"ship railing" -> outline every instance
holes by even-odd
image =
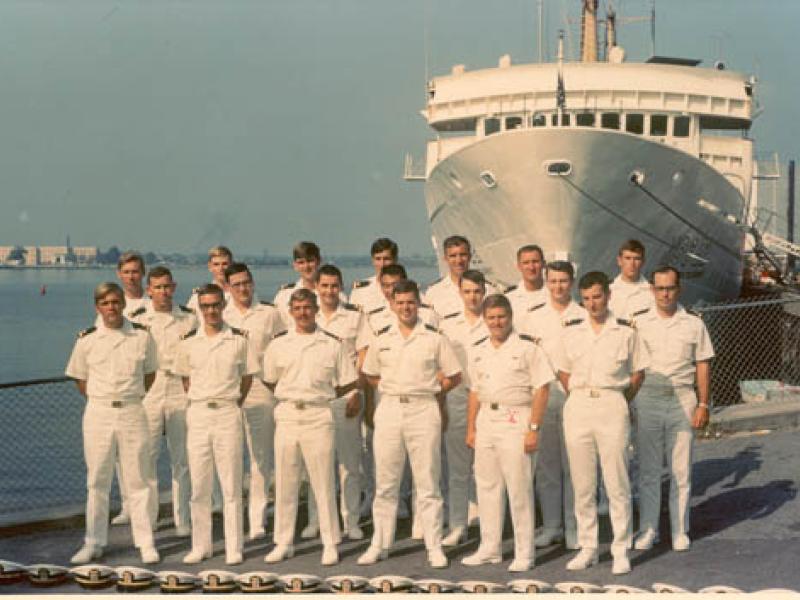
[[[424,159],[416,157],[409,153],[406,152],[404,164],[404,179],[407,181],[426,181],[426,167]]]

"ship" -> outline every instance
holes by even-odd
[[[482,270],[493,280],[508,285],[520,279],[513,260],[518,247],[535,242],[544,249],[546,260],[571,260],[579,274],[596,269],[613,275],[619,246],[627,239],[638,239],[645,245],[647,266],[672,265],[682,273],[685,303],[735,298],[741,290],[744,254],[757,165],[749,129],[760,110],[755,99],[756,77],[730,70],[721,61],[705,67],[700,60],[654,55],[643,62],[628,62],[625,49],[617,44],[614,10],[605,15],[606,42],[598,49],[598,0],[582,0],[580,60],[565,61],[562,31],[556,61],[513,65],[510,55],[501,57],[496,68],[470,70],[456,64],[449,74],[429,79],[423,115],[436,136],[427,142],[424,168],[406,156],[406,178],[423,180],[434,249],[441,255],[441,242],[451,234],[467,236]]]

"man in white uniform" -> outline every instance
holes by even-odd
[[[607,276],[599,272],[589,272],[580,279],[579,286],[582,301],[587,313],[586,319],[572,321],[566,326],[554,359],[561,383],[568,395],[563,414],[565,439],[575,499],[575,505],[580,551],[567,565],[567,570],[583,570],[596,563],[598,559],[598,529],[596,496],[598,459],[608,494],[613,536],[611,551],[613,558],[612,573],[617,575],[631,572],[627,553],[631,540],[631,514],[630,487],[625,457],[630,428],[628,403],[635,397],[644,377],[644,369],[649,366],[649,357],[631,323],[614,317],[608,310],[609,284]]]
[[[264,355],[264,383],[274,392],[277,403],[275,414],[276,506],[274,536],[275,547],[264,559],[270,564],[292,557],[302,463],[306,467],[313,492],[318,504],[320,531],[323,544],[322,565],[332,565],[338,562],[337,544],[341,541],[336,507],[333,469],[334,449],[334,423],[330,404],[336,398],[345,396],[357,388],[357,376],[352,354],[348,354],[338,337],[318,327],[316,323],[317,299],[313,291],[301,288],[291,293],[290,310],[295,329],[294,334],[280,333],[270,345]]]
[[[372,244],[370,253],[375,275],[363,280],[354,281],[349,301],[361,309],[365,314],[383,306],[385,302],[379,279],[382,267],[397,263],[399,251],[397,244],[389,238],[378,238]]]
[[[489,336],[482,314],[482,306],[485,295],[485,277],[477,270],[467,270],[462,275],[460,287],[463,304],[462,310],[445,316],[442,320],[442,331],[451,342],[461,365],[464,376],[461,384],[447,394],[448,427],[444,434],[446,462],[443,466],[447,479],[448,534],[442,540],[442,546],[455,546],[467,539],[469,493],[473,454],[464,441],[467,428],[467,400],[469,385],[467,374],[468,353],[476,342]]]
[[[301,289],[315,290],[315,274],[321,263],[321,253],[318,245],[308,241],[302,241],[293,246],[293,268],[298,274],[300,278],[297,282],[292,282],[282,285],[276,294],[273,303],[280,312],[287,327],[291,326],[289,311],[289,301],[294,291]]]
[[[653,304],[653,298],[649,282],[640,274],[645,261],[645,249],[642,243],[637,240],[631,239],[623,243],[618,251],[617,262],[620,272],[610,285],[611,294],[608,308],[617,318],[631,319],[645,313]]]
[[[531,308],[544,305],[548,300],[547,291],[544,285],[544,256],[541,247],[533,243],[519,248],[517,252],[517,268],[521,275],[521,280],[515,285],[508,287],[504,293],[511,303],[515,321],[515,327],[520,331],[520,324]]]
[[[573,502],[573,492],[570,479],[569,466],[563,436],[563,409],[566,397],[562,386],[557,382],[551,386],[547,410],[539,440],[539,450],[536,468],[535,489],[542,513],[543,528],[536,538],[536,547],[545,547],[564,539],[567,549],[577,549],[577,530]],[[548,262],[546,284],[548,295],[546,303],[531,306],[524,317],[518,320],[520,331],[540,340],[541,346],[552,362],[567,324],[573,321],[586,318],[586,311],[571,299],[574,280],[574,269],[571,263],[566,261]]]
[[[466,443],[475,449],[475,475],[480,516],[481,542],[477,552],[463,559],[462,563],[469,566],[500,562],[502,558],[502,533],[507,489],[514,533],[514,559],[508,569],[513,572],[526,571],[533,567],[535,550],[534,537],[534,502],[533,479],[539,435],[547,405],[549,383],[555,378],[547,357],[536,341],[528,335],[512,333],[512,305],[504,295],[487,296],[482,312],[490,335],[478,341],[470,355],[469,381],[470,385],[469,410]]]
[[[249,496],[248,500],[249,540],[264,539],[267,502],[267,494],[273,457],[274,423],[274,398],[259,377],[253,381],[242,408],[246,442],[249,455]],[[232,263],[224,272],[230,291],[232,301],[226,305],[223,315],[224,323],[248,333],[248,342],[260,365],[262,361],[267,346],[276,334],[285,329],[280,312],[270,303],[256,300],[254,279],[248,267],[242,263]]]
[[[707,329],[700,318],[687,312],[678,302],[681,289],[679,272],[675,268],[667,266],[657,269],[652,276],[652,288],[656,307],[637,319],[637,328],[651,356],[651,365],[646,371],[645,383],[635,401],[637,416],[636,431],[639,463],[640,531],[635,543],[635,549],[644,550],[651,548],[658,538],[663,462],[666,456],[670,477],[670,516],[673,550],[684,551],[689,549],[689,502],[691,495],[691,471],[694,430],[707,426],[709,415],[710,364],[714,352]]]
[[[147,564],[158,562],[148,510],[149,496],[149,445],[147,423],[141,400],[154,381],[157,362],[155,342],[144,326],[132,323],[122,316],[125,303],[123,290],[116,283],[102,283],[94,291],[95,307],[101,323],[80,333],[65,372],[67,376],[75,379],[79,391],[87,400],[83,418],[84,453],[87,469],[86,535],[82,548],[72,557],[71,562],[77,564],[87,563],[102,556],[108,537],[109,496],[114,462],[117,457],[126,466],[119,486],[128,496],[134,545],[140,549],[142,561]]]
[[[209,250],[208,255],[207,267],[212,278],[212,282],[224,291],[225,298],[225,302],[229,303],[231,298],[230,291],[225,276],[225,271],[233,261],[233,255],[230,249],[225,246],[214,246]],[[199,310],[199,306],[197,293],[202,288],[194,288],[186,306],[194,311],[201,323],[203,318],[202,311]]]
[[[176,285],[168,268],[156,265],[147,275],[147,292],[151,299],[145,310],[134,319],[148,328],[157,345],[158,369],[154,383],[143,400],[150,437],[150,460],[151,464],[149,517],[154,525],[157,521],[159,506],[158,481],[156,468],[161,445],[161,436],[165,435],[171,463],[173,518],[177,537],[187,537],[191,534],[190,523],[190,507],[191,487],[186,445],[186,417],[188,401],[181,377],[174,372],[174,364],[181,338],[197,327],[197,320],[192,310],[172,303]]]
[[[222,492],[226,564],[240,564],[243,559],[242,473],[243,469],[243,427],[241,406],[249,391],[253,376],[261,372],[253,350],[248,343],[246,332],[226,325],[222,317],[225,306],[224,291],[215,284],[206,284],[197,291],[198,305],[204,316],[202,326],[182,338],[174,370],[182,379],[189,398],[187,444],[192,485],[191,509],[192,523],[192,549],[183,559],[183,563],[194,564],[212,556],[211,499],[214,467],[217,472]]]
[[[407,280],[395,284],[392,301],[398,319],[378,332],[377,338],[369,347],[362,369],[370,385],[379,389],[381,398],[375,414],[375,445],[376,493],[373,506],[374,534],[370,547],[358,560],[359,564],[368,565],[386,558],[394,539],[399,488],[406,456],[410,458],[412,472],[419,503],[429,564],[434,568],[446,568],[448,561],[441,548],[443,504],[439,484],[441,465],[441,435],[447,424],[445,395],[461,382],[461,367],[449,341],[434,328],[424,324],[418,317],[419,291],[415,282]]]

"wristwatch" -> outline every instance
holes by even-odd
[[[540,425],[536,423],[529,423],[529,431],[534,432],[538,432],[540,429]]]

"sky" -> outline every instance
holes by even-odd
[[[421,115],[426,75],[446,74],[458,62],[471,69],[495,66],[499,56],[509,52],[516,63],[537,60],[537,0],[151,0],[147,1],[5,0],[0,3],[0,208],[0,245],[60,245],[69,233],[73,244],[199,253],[220,242],[242,253],[287,254],[298,239],[316,240],[328,254],[366,254],[373,238],[389,234],[407,254],[432,252],[421,183],[401,179],[405,152],[421,157],[430,133]],[[799,126],[793,100],[800,97],[800,75],[791,46],[800,18],[800,3],[795,0],[658,0],[657,5],[657,54],[701,58],[706,66],[721,58],[729,68],[758,76],[757,96],[765,108],[751,131],[761,153],[777,151],[784,162],[797,157]],[[545,0],[545,49],[554,55],[558,28],[569,28],[567,49],[577,52],[579,0]],[[649,23],[623,25],[618,39],[632,61],[650,56]],[[650,0],[615,1],[619,17],[649,14]]]

